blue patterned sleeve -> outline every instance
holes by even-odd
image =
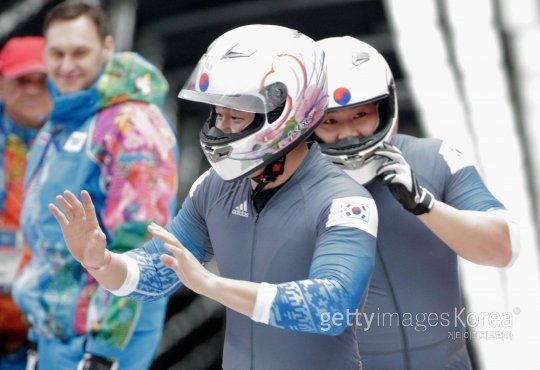
[[[376,243],[377,215],[374,202],[371,202],[371,220],[366,221],[342,222],[347,217],[343,217],[333,226],[326,226],[324,231],[319,237],[317,246],[312,261],[308,279],[284,283],[277,285],[277,293],[271,308],[269,324],[273,326],[289,330],[330,335],[338,335],[342,333],[350,322],[367,290],[373,269]]]
[[[128,297],[135,300],[144,301],[151,301],[170,295],[180,287],[181,282],[175,272],[159,261],[162,254],[170,254],[159,239],[153,238],[141,248],[125,253],[136,261],[139,269],[139,280],[135,289]],[[201,262],[205,261],[211,248],[206,224],[199,210],[199,203],[197,197],[198,192],[192,191],[184,202],[180,211],[165,228],[171,233]]]

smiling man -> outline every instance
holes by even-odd
[[[107,32],[105,15],[96,9],[89,8],[88,15],[80,16],[69,19],[57,18],[53,15],[46,20],[44,27],[47,45],[45,55],[49,71],[49,76],[58,90],[63,94],[74,93],[86,89],[94,84],[101,71],[110,58],[115,49],[113,38]],[[76,15],[74,7],[72,13]]]
[[[156,68],[135,53],[115,53],[114,41],[107,31],[107,19],[101,8],[77,2],[64,2],[49,11],[44,24],[45,57],[50,79],[49,87],[54,104],[50,119],[38,136],[30,154],[26,175],[26,195],[21,216],[24,237],[32,251],[32,258],[14,283],[13,296],[31,324],[33,340],[37,341],[39,369],[73,370],[78,366],[85,369],[144,369],[149,367],[160,339],[167,300],[139,304],[127,298],[117,298],[100,288],[88,272],[89,267],[83,268],[68,254],[60,228],[45,208],[60,189],[89,190],[95,199],[99,220],[109,238],[108,249],[121,252],[141,246],[147,235],[146,226],[151,222],[167,222],[175,208],[177,147],[175,137],[160,109],[168,89],[165,79]]]
[[[380,212],[375,266],[363,312],[363,323],[356,332],[364,370],[391,369],[470,369],[471,365],[464,337],[464,326],[456,320],[446,320],[454,312],[463,312],[458,273],[458,255],[474,263],[499,267],[507,266],[516,258],[519,244],[516,228],[504,207],[489,191],[473,164],[458,149],[438,139],[414,137],[397,133],[398,123],[398,100],[392,73],[386,61],[376,49],[357,39],[347,36],[328,38],[317,42],[325,51],[328,62],[328,86],[332,96],[327,113],[315,131],[315,137],[326,156],[369,190]],[[425,318],[429,313],[430,320],[426,328]],[[452,339],[448,332],[458,333]]]

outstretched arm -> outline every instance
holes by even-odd
[[[152,235],[164,241],[164,246],[171,252],[173,256],[165,254],[161,255],[161,262],[176,272],[183,284],[195,292],[208,297],[238,312],[250,317],[252,316],[260,284],[248,281],[228,279],[214,274],[205,269],[192,253],[181,244],[173,235],[163,228],[155,224],[151,224],[148,228]]]
[[[204,259],[199,249],[186,247],[178,240],[176,235],[155,224],[151,224],[148,229],[155,238],[161,240],[165,249],[172,254],[162,253],[153,263],[154,267],[161,264],[171,269],[180,280],[187,287],[259,322],[291,330],[336,335],[345,330],[345,325],[332,328],[322,322],[323,317],[316,313],[322,310],[329,315],[334,313],[356,308],[361,297],[365,291],[372,270],[376,227],[376,209],[372,203],[373,211],[369,222],[371,233],[363,232],[365,221],[351,220],[336,216],[330,217],[324,228],[332,231],[324,233],[324,246],[317,249],[309,276],[306,280],[279,284],[255,283],[248,281],[229,279],[215,275],[205,269],[200,262]],[[64,196],[59,196],[57,200],[64,213],[53,205],[49,207],[61,226],[69,250],[78,261],[90,268],[90,272],[103,286],[112,291],[123,291],[122,295],[134,293],[143,294],[144,299],[160,297],[156,292],[139,288],[143,275],[139,275],[140,264],[127,262],[131,257],[108,252],[105,248],[105,237],[99,227],[90,197],[86,192],[82,193],[82,203],[71,193],[65,192]],[[313,320],[303,320],[301,326],[292,319],[290,313],[299,309]],[[155,279],[154,270],[150,269],[144,278]],[[344,228],[334,221],[336,217],[349,226]],[[293,294],[295,298],[291,301],[285,298]],[[351,225],[355,221],[363,225]],[[192,243],[187,237],[184,242]],[[285,317],[285,321],[275,319]],[[133,280],[128,276],[137,276]],[[307,298],[317,296],[315,300]]]
[[[205,269],[191,251],[184,247],[173,234],[155,224],[149,226],[150,234],[164,242],[164,246],[172,255],[162,254],[160,258],[161,263],[173,270],[186,286],[196,292],[218,301],[227,307],[245,315],[258,322],[289,330],[334,335],[338,335],[346,328],[346,324],[329,325],[325,320],[325,316],[344,315],[351,310],[356,309],[362,296],[366,291],[373,267],[377,218],[375,205],[371,199],[371,216],[365,219],[342,216],[341,211],[343,205],[351,203],[350,198],[362,200],[362,197],[349,197],[334,206],[323,226],[324,230],[318,241],[319,245],[313,257],[309,275],[307,279],[276,284],[260,283],[226,278],[214,275]]]
[[[121,256],[106,249],[106,237],[99,225],[92,200],[88,192],[83,190],[81,194],[82,204],[74,194],[66,190],[63,195],[58,195],[56,199],[62,211],[53,204],[49,204],[49,209],[60,225],[67,247],[75,259],[80,262],[97,281],[108,290],[116,290],[121,287],[127,276],[127,267]]]

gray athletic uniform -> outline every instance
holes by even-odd
[[[193,186],[180,212],[167,227],[202,262],[214,254],[221,274],[228,278],[277,284],[277,292],[273,300],[267,325],[254,322],[250,318],[228,309],[223,361],[223,369],[322,369],[358,369],[360,365],[354,328],[345,318],[348,312],[354,313],[367,288],[373,267],[376,241],[377,213],[375,205],[368,192],[321,155],[317,145],[313,145],[307,157],[293,176],[268,202],[258,215],[250,200],[252,189],[248,179],[225,182],[212,170],[201,176]],[[177,289],[180,283],[175,273],[159,262],[159,255],[166,252],[159,241],[153,240],[142,249],[128,254],[137,261],[140,277],[129,297],[145,300],[158,298]]]
[[[357,332],[364,370],[439,369],[471,369],[470,362],[463,338],[452,340],[452,333],[462,332],[466,317],[461,301],[457,265],[457,255],[425,226],[417,217],[405,210],[380,181],[376,180],[367,186],[377,205],[379,213],[379,227],[375,268],[363,313],[374,318],[368,330],[364,318]],[[425,187],[439,200],[458,209],[483,211],[504,208],[486,188],[475,168],[464,160],[460,152],[436,139],[421,139],[399,134],[394,143],[401,151],[417,177],[419,184]]]

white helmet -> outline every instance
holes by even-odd
[[[310,135],[325,114],[328,97],[324,54],[312,39],[294,30],[279,26],[263,25],[248,25],[228,31],[213,42],[198,63],[194,71],[180,92],[180,98],[243,111],[255,113],[255,120],[240,133],[227,134],[215,127],[215,112],[214,108],[200,132],[200,142],[204,152],[215,171],[225,180],[233,180],[247,176],[281,158]]]
[[[398,125],[398,107],[394,81],[392,73],[387,63],[383,57],[375,48],[363,42],[349,36],[322,39],[316,43],[324,50],[327,59],[329,103],[328,112],[354,107],[374,102],[378,102],[379,123],[373,135],[365,138],[355,137],[348,137],[335,144],[324,144],[315,136],[320,143],[322,152],[334,163],[346,170],[359,170],[350,175],[364,184],[372,180],[382,160],[372,154],[386,142],[391,142],[396,134]]]

